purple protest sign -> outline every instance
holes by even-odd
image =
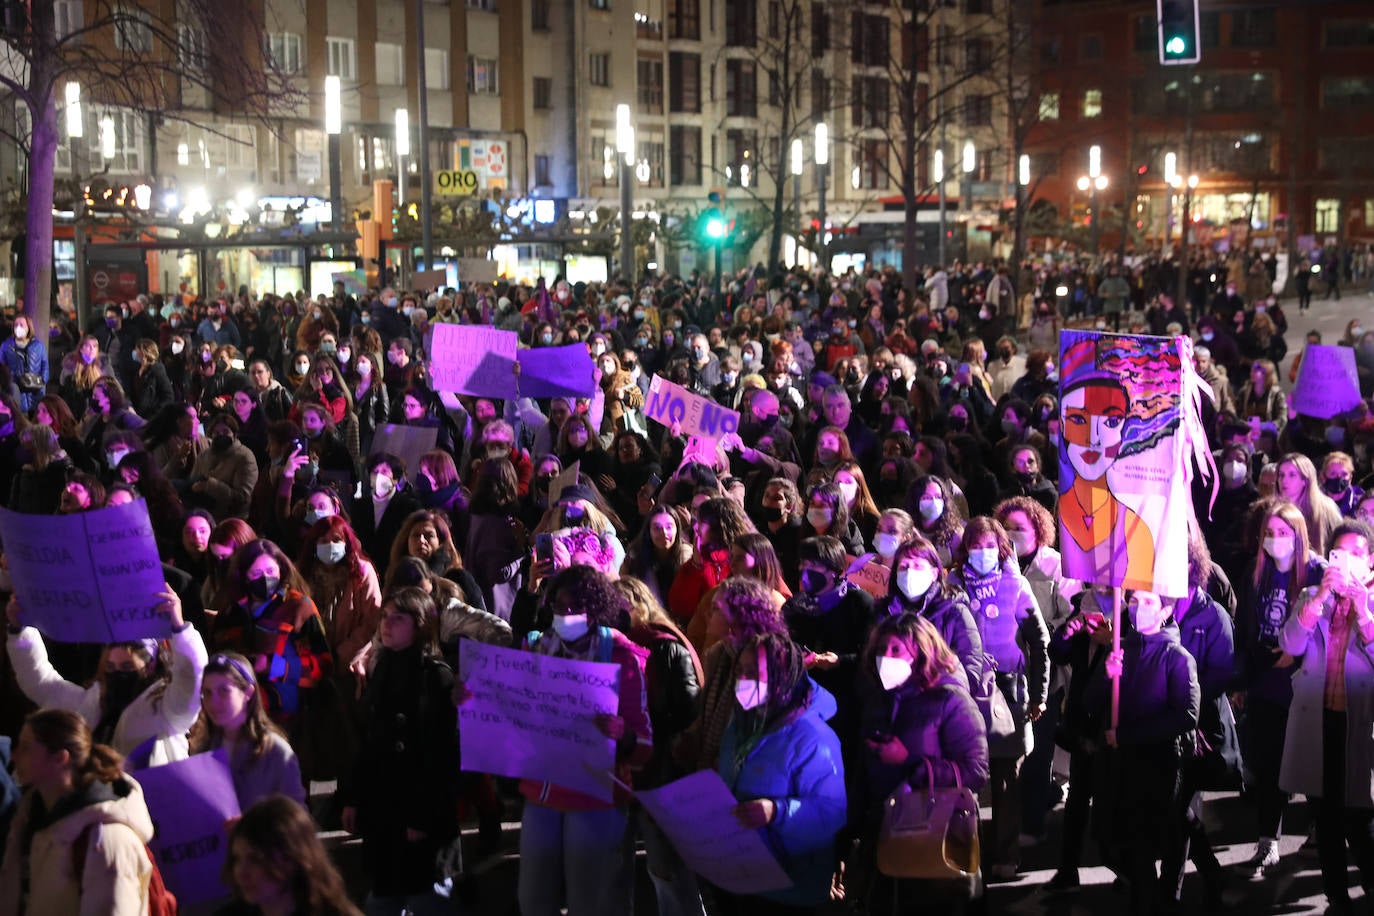
[[[125,505],[68,515],[28,515],[0,509],[0,533],[16,597],[23,610],[25,621],[56,641],[108,643],[169,636],[170,619],[156,611],[157,594],[165,589],[165,580],[145,502],[141,499]]]
[[[473,697],[458,708],[462,770],[549,782],[610,802],[613,796],[614,741],[601,734],[594,721],[597,714],[615,714],[618,708],[619,667],[615,664],[575,661],[493,646],[466,639],[460,643],[460,673]]]
[[[518,386],[520,397],[532,398],[573,397],[591,397],[595,392],[594,365],[585,345],[580,343],[561,347],[522,349],[517,355],[521,370]]]
[[[429,346],[431,378],[436,391],[456,392],[475,396],[504,398],[513,397],[515,384],[513,369],[519,339],[515,333],[484,326],[438,323],[432,325]]]
[[[197,755],[168,764],[137,771],[134,777],[142,788],[155,828],[155,835],[149,845],[168,888],[182,905],[227,899],[232,892],[220,882],[220,872],[229,848],[225,822],[241,814],[229,767],[218,752]]]
[[[644,409],[645,416],[667,427],[677,422],[685,434],[715,441],[727,434],[738,432],[740,419],[739,413],[692,392],[655,374],[651,381],[649,393]]]
[[[738,802],[715,770],[703,770],[652,790],[637,791],[635,795],[690,868],[715,885],[736,894],[756,894],[790,888],[793,883],[767,847],[759,831],[743,828],[732,812]]]

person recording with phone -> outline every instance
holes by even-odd
[[[1280,647],[1292,658],[1301,658],[1301,668],[1293,680],[1293,695],[1280,774],[1280,785],[1285,791],[1304,794],[1317,801],[1317,842],[1323,885],[1329,903],[1328,913],[1351,913],[1347,874],[1346,843],[1354,853],[1366,895],[1374,885],[1374,736],[1368,726],[1374,719],[1374,609],[1371,594],[1374,576],[1369,567],[1374,547],[1374,529],[1359,521],[1345,521],[1333,531],[1327,569],[1318,585],[1303,590],[1280,635]]]

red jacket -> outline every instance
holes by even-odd
[[[705,557],[697,554],[688,562],[679,568],[668,593],[668,610],[676,620],[685,621],[691,618],[703,596],[730,575],[729,550],[720,548]]]

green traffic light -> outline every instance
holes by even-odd
[[[1166,50],[1169,54],[1176,55],[1183,55],[1186,51],[1186,43],[1183,37],[1179,36],[1174,36],[1167,41]]]
[[[725,233],[725,224],[723,219],[719,217],[713,217],[707,220],[705,229],[707,237],[713,239],[720,239],[724,237]]]

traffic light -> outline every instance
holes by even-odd
[[[725,221],[723,216],[718,212],[708,212],[705,225],[705,234],[708,239],[715,240],[723,239],[726,233]]]
[[[1159,58],[1162,65],[1178,65],[1199,63],[1201,57],[1198,0],[1157,0],[1159,39]]]
[[[703,210],[701,228],[702,235],[708,242],[717,244],[721,242],[729,235],[730,227],[725,217],[724,208],[724,188],[712,188],[708,194],[708,206]]]

